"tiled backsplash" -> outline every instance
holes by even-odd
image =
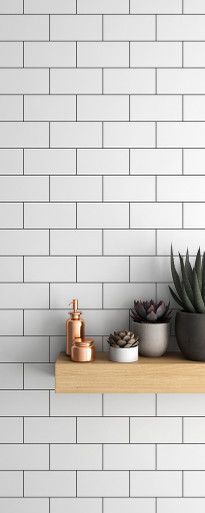
[[[70,395],[56,395],[54,391],[53,363],[59,351],[65,347],[65,324],[69,300],[77,296],[87,324],[87,334],[94,336],[98,350],[106,347],[106,335],[115,328],[129,327],[129,307],[135,297],[168,299],[168,284],[171,280],[169,261],[170,245],[172,240],[175,254],[189,245],[191,255],[195,254],[199,244],[204,250],[205,204],[205,1],[199,0],[0,0],[0,344],[0,510],[4,513],[89,513],[135,512],[146,513],[205,513],[205,444],[205,395]]]

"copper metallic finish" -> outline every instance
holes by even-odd
[[[81,314],[82,313],[77,310],[78,306],[78,301],[77,299],[73,299],[71,303],[69,303],[73,305],[73,311],[69,313],[71,318],[66,321],[66,354],[69,355],[71,354],[71,347],[74,342],[75,338],[79,338],[79,337],[83,339],[85,336],[85,324],[83,320],[81,318]]]
[[[89,338],[85,338],[77,337],[71,347],[71,360],[77,362],[90,362],[95,360],[95,356],[96,352],[94,343],[94,339]]]

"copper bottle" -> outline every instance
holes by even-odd
[[[71,352],[71,346],[75,339],[76,338],[84,338],[85,336],[85,324],[83,320],[81,318],[81,313],[78,309],[78,301],[77,299],[73,299],[71,303],[73,307],[73,311],[70,312],[70,317],[71,318],[66,321],[66,354],[70,356]]]
[[[71,347],[71,360],[77,362],[90,362],[95,360],[95,351],[94,340],[91,338],[76,338],[74,342]]]

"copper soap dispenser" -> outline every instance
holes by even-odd
[[[70,313],[70,317],[71,318],[66,321],[66,354],[70,356],[71,354],[71,346],[76,338],[80,338],[84,339],[85,335],[85,324],[83,319],[81,319],[81,313],[78,309],[78,301],[77,299],[73,299],[70,304],[72,304],[73,308],[73,309]]]

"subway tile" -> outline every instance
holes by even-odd
[[[102,308],[102,288],[101,284],[82,283],[78,284],[74,283],[59,284],[55,283],[56,284],[51,284],[50,291],[50,304],[51,308],[68,308],[68,297],[77,297],[81,308]]]
[[[161,69],[157,70],[157,90],[158,94],[166,93],[169,94],[203,94],[205,91],[205,84],[204,86],[205,78],[205,69],[188,69],[185,68],[181,69]]]
[[[25,496],[32,497],[54,497],[75,496],[76,492],[76,477],[75,472],[63,471],[26,471],[24,475],[24,490]]]
[[[129,493],[129,473],[125,471],[106,471],[102,472],[98,471],[91,471],[87,472],[83,471],[79,471],[77,478],[77,488],[79,497],[90,497],[91,495],[94,497],[117,497],[115,496],[124,497],[128,497]]]
[[[205,416],[205,394],[158,394],[158,403],[157,410],[159,416]]]
[[[54,416],[72,417],[73,416],[101,416],[102,412],[102,395],[100,394],[56,394],[53,390],[50,397],[51,403],[51,415]]]
[[[24,97],[24,117],[25,121],[35,121],[39,120],[44,121],[72,121],[76,119],[76,101],[75,96],[58,95],[41,95],[35,96],[29,95]]]
[[[101,470],[102,466],[102,449],[101,445],[93,444],[57,444],[53,444],[51,447],[50,459],[51,463],[51,470]]]
[[[164,513],[165,510],[166,512],[167,513],[173,513],[173,511],[176,513],[192,513],[193,511],[197,511],[197,513],[203,513],[204,511],[205,503],[205,499],[201,499],[199,498],[195,499],[191,498],[162,498],[157,500],[158,513]]]
[[[110,175],[111,174],[129,174],[129,150],[125,149],[78,149],[77,152],[77,170],[78,174],[93,174],[97,175],[106,174]]]
[[[132,149],[130,153],[130,168],[131,174],[146,174],[163,175],[164,173],[169,174],[181,174],[182,170],[182,153],[180,149]]]
[[[171,122],[162,123],[158,122],[157,135],[158,145],[162,147],[177,147],[175,148],[184,147],[184,148],[191,147],[199,147],[203,146],[204,139],[205,135],[205,123],[201,122],[177,122],[179,123]]]
[[[47,391],[28,391],[23,390],[19,391],[0,391],[0,408],[1,416],[39,416],[47,416],[49,412],[48,410],[49,402],[49,397]]]
[[[128,513],[134,513],[138,510],[142,513],[154,513],[155,511],[155,502],[154,498],[147,498],[143,499],[139,498],[105,498],[104,501],[104,512],[107,513],[113,513],[113,511],[118,511],[118,513],[124,513],[125,510]]]
[[[203,175],[205,171],[205,150],[203,149],[185,149],[184,152],[184,170],[185,174],[201,174]]]
[[[12,203],[1,203],[0,206],[0,228],[23,228],[23,206],[22,204]],[[3,177],[0,177],[0,185],[1,183],[1,178]]]
[[[77,272],[78,276],[78,281],[83,282],[88,281],[92,282],[103,281],[109,281],[113,282],[117,281],[121,282],[128,281],[129,277],[129,262],[127,257],[107,257],[79,257],[78,260]]]
[[[49,17],[36,15],[27,17],[29,16],[20,15],[22,16],[14,15],[0,15],[0,26],[1,40],[9,41],[28,40],[49,40]]]
[[[3,121],[22,121],[23,119],[23,101],[22,97],[14,95],[1,95],[0,98],[0,120]]]
[[[0,361],[7,362],[44,362],[49,360],[49,337],[40,337],[9,336],[5,337],[1,337],[0,348]]]
[[[131,12],[136,13],[149,13],[158,14],[169,13],[169,14],[173,13],[177,13],[181,14],[182,10],[181,9],[181,0],[172,0],[171,5],[169,1],[170,0],[131,0],[131,6],[130,4]]]
[[[187,67],[197,68],[204,67],[205,65],[205,57],[204,53],[205,47],[205,42],[199,41],[201,42],[194,41],[190,42],[185,42],[184,45],[184,66]]]
[[[205,6],[203,0],[195,0],[194,4],[192,0],[185,0],[184,8],[184,12],[187,13],[198,13],[196,14],[203,13],[201,14],[205,13]]]
[[[22,443],[23,441],[23,419],[19,417],[13,418],[6,417],[2,417],[1,419],[0,417],[0,435],[1,443]]]
[[[129,67],[129,42],[105,42],[79,42],[77,46],[77,59],[78,67]]]
[[[22,335],[23,333],[23,312],[20,310],[7,310],[5,309],[0,311],[0,335],[6,336],[9,335]]]
[[[94,255],[100,255],[102,250],[102,235],[100,230],[66,230],[51,230],[51,255],[84,255],[86,251],[86,253]],[[1,236],[0,239],[1,242]]]
[[[18,175],[23,173],[23,150],[17,149],[0,149],[0,174],[5,174],[3,175],[10,174],[16,174]]]
[[[20,364],[11,364],[1,363],[0,366],[0,389],[22,389],[23,387],[23,366]]]
[[[104,177],[104,200],[107,201],[150,201],[154,200],[155,196],[155,182],[154,177],[137,177],[133,176],[125,177],[117,176],[119,177]]]
[[[12,257],[0,257],[0,281],[3,282],[19,282],[23,281],[23,258],[21,257],[14,257],[10,256]]]
[[[75,0],[24,0],[24,12],[30,14],[35,13],[50,14],[71,13],[75,13],[76,11],[76,4]]]
[[[0,497],[21,497],[23,492],[23,472],[15,471],[0,471]]]
[[[74,203],[26,203],[24,207],[24,228],[52,228],[56,229],[61,228],[75,228],[76,224],[76,207]]]
[[[49,182],[47,177],[43,177],[13,176],[0,176],[0,201],[41,201],[45,201],[49,199]]]
[[[159,257],[155,256],[149,257],[144,256],[142,257],[131,257],[130,264],[130,280],[134,282],[163,282],[161,281],[168,282],[172,281],[171,275],[170,264],[170,257]]]
[[[177,68],[182,66],[182,44],[179,42],[156,42],[130,42],[130,58],[131,66],[139,66],[143,68],[148,67],[154,68],[155,67],[163,67],[167,68],[171,67],[175,67]]]
[[[1,0],[0,3],[0,13],[3,14],[13,14],[11,13],[22,14],[23,12],[23,7],[22,0],[10,0],[9,5],[7,1],[8,0]]]
[[[175,471],[135,471],[131,472],[130,479],[130,496],[153,497],[162,497],[166,496],[173,497],[181,496],[182,490],[182,473]]]
[[[159,443],[157,444],[166,443],[170,443],[170,444],[182,442],[182,422],[181,418],[163,418],[155,417],[151,418],[145,417],[130,419],[130,441],[133,443],[142,444]]]
[[[143,15],[136,16],[128,15],[129,16],[114,15],[104,16],[104,39],[109,41],[116,40],[126,41],[135,40],[143,40],[147,41],[155,39],[155,20],[154,16],[150,15],[143,16]]]
[[[32,499],[28,498],[11,498],[9,499],[5,498],[1,498],[0,501],[0,508],[6,513],[27,513],[29,510],[29,513],[36,513],[37,510],[38,512],[39,513],[49,513],[49,499],[47,498],[36,498]]]
[[[175,41],[182,40],[186,41],[195,40],[204,40],[205,18],[204,16],[200,15],[188,16],[184,15],[179,16],[177,15],[163,15],[158,17],[157,32],[157,36],[159,40],[164,40]]]
[[[154,124],[150,122],[114,122],[106,123],[105,121],[104,128],[104,147],[120,147],[124,148],[129,147],[152,147],[155,143],[155,139]]]
[[[48,231],[28,230],[0,230],[0,254],[3,255],[9,254],[18,255],[22,255],[39,254],[44,255],[48,254]]]
[[[95,14],[93,13],[104,14],[109,14],[118,13],[124,14],[129,12],[129,4],[128,0],[78,0],[78,13],[84,13],[84,14],[88,13]]]
[[[64,282],[75,281],[76,277],[76,261],[75,257],[62,257],[50,256],[48,257],[25,257],[24,262],[24,281],[27,282]],[[70,287],[67,283],[66,288]]]
[[[66,177],[62,176],[60,177],[51,177],[51,201],[102,201],[102,182],[101,177],[80,176]]]
[[[104,466],[105,470],[155,470],[155,444],[118,444],[114,445],[110,444],[104,446]]]
[[[194,417],[192,418],[185,418],[184,421],[184,442],[187,443],[204,443],[205,439],[205,419],[200,417]]]
[[[196,95],[198,96],[190,95],[191,96],[187,95],[184,97],[184,120],[187,121],[196,121],[200,120],[201,121],[205,120],[205,100],[203,95]]]
[[[82,15],[78,14],[78,16],[74,15],[67,16],[64,14],[60,16],[51,16],[51,39],[56,41],[60,40],[85,41],[97,41],[102,39],[102,16],[92,15]]]
[[[139,96],[131,96],[130,101],[130,119],[133,121],[169,121],[173,120],[174,121],[182,119],[182,100],[180,96],[170,95],[144,95]]]
[[[129,228],[129,205],[124,203],[82,203],[78,204],[77,217],[78,228]]]
[[[129,326],[129,314],[128,310],[124,310],[119,310],[88,310],[84,313],[84,317],[86,317],[86,327],[88,335],[95,336],[101,336],[110,334],[114,330],[116,329],[116,326],[124,326],[127,330]]]
[[[184,473],[184,496],[193,497],[204,497],[204,484],[205,472],[203,471],[188,471]]]
[[[26,310],[24,313],[24,321],[25,335],[41,335],[39,336],[48,335],[60,335],[64,334],[65,330],[66,312],[61,310],[44,310],[37,309],[33,310]]]
[[[138,284],[134,283],[112,284],[105,283],[103,289],[103,296],[104,300],[103,303],[105,308],[130,308],[135,298],[138,297],[145,300],[149,297],[154,297],[155,293],[154,284],[147,284],[142,283]],[[138,280],[142,282],[142,278]]]
[[[111,416],[150,416],[155,415],[155,399],[154,394],[104,394],[104,415]]]
[[[69,94],[93,94],[102,93],[102,71],[99,69],[51,69],[50,75],[51,93],[60,94],[64,93]]]
[[[35,444],[38,443],[49,443],[53,444],[60,443],[60,444],[75,443],[76,439],[76,418],[65,418],[37,417],[24,418],[24,439],[25,443]],[[1,420],[0,425],[1,427]]]
[[[48,146],[48,135],[49,137],[48,128],[49,130],[48,123],[39,122],[35,123],[29,122],[0,122],[0,141],[1,147],[12,147],[16,148],[27,147],[39,147]]]
[[[34,94],[49,93],[49,77],[48,70],[44,69],[31,69],[20,68],[16,69],[0,69],[0,94]]]
[[[0,444],[0,469],[11,470],[33,470],[48,469],[49,463],[49,449],[48,444],[43,445],[43,444],[38,445],[36,444]]]
[[[197,254],[198,248],[199,246],[204,247],[204,234],[202,230],[189,230],[186,229],[182,230],[167,230],[169,231],[161,230],[158,233],[158,255],[170,255],[171,243],[173,246],[174,255],[178,255],[178,251],[185,256],[187,248],[188,246],[190,254],[195,255]]]
[[[120,121],[129,119],[129,97],[125,95],[119,96],[121,95],[112,96],[114,95],[98,95],[94,96],[82,95],[78,96],[77,105],[77,112],[78,120],[81,121],[91,120],[96,121],[109,121],[118,120]]]
[[[101,146],[102,138],[102,128],[100,123],[84,122],[61,122],[55,123],[51,123],[51,147],[66,147],[70,148],[75,147],[97,147]]]
[[[53,364],[47,363],[24,363],[24,389],[55,389],[55,381],[54,368]]]
[[[154,231],[150,230],[114,230],[104,231],[104,254],[107,255],[155,255],[155,240]]]
[[[0,66],[5,68],[10,67],[21,67],[23,64],[23,43],[21,42],[0,42]],[[5,0],[5,4],[7,3],[6,0]]]
[[[154,70],[150,69],[122,69],[104,69],[103,73],[104,81],[104,92],[113,94],[149,94],[155,92],[155,74]]]
[[[203,190],[205,186],[205,178],[201,176],[181,176],[176,177],[172,176],[173,177],[166,177],[166,181],[164,177],[158,177],[158,200],[161,201],[203,201],[204,197]]]
[[[156,202],[154,203],[135,203],[131,204],[131,208],[130,212],[131,216],[130,221],[132,229],[133,228],[182,228],[182,208],[180,203],[160,203]],[[160,196],[160,187],[159,190],[158,199],[162,201],[171,200],[169,193],[167,191],[167,198]],[[166,177],[167,183],[170,178]]]
[[[85,511],[89,511],[89,513],[101,513],[102,505],[102,499],[100,498],[51,498],[50,502],[51,508],[51,513],[63,513],[67,510],[73,511],[71,512],[73,513],[84,513]]]
[[[161,470],[205,470],[205,446],[201,444],[174,444],[170,445],[160,444],[157,449],[157,468]]]
[[[75,66],[76,60],[76,46],[74,42],[54,42],[51,41],[47,42],[25,42],[24,47],[24,67],[56,67],[58,68],[66,66]]]
[[[24,154],[24,168],[25,174],[50,174],[75,174],[76,166],[76,157],[74,149],[25,149]],[[16,151],[21,151],[19,150],[13,150]]]
[[[77,443],[110,443],[128,443],[129,439],[129,419],[125,418],[116,417],[110,418],[106,417],[97,418],[79,418],[77,424]]]
[[[36,284],[19,284],[9,284],[0,284],[0,308],[19,308],[17,309],[26,308],[37,308],[35,307],[43,308],[47,308],[49,301],[49,293],[48,284],[42,284],[44,285]]]

